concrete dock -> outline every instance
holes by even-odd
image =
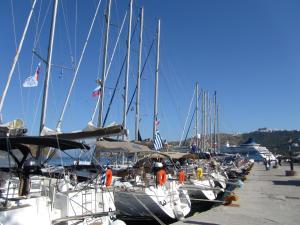
[[[183,221],[176,222],[174,225],[190,224],[205,225],[239,225],[243,224],[256,225],[272,225],[276,224],[289,225],[300,225],[300,168],[299,164],[294,166],[294,170],[297,171],[297,176],[285,176],[285,170],[289,170],[289,165],[285,164],[277,168],[266,171],[264,165],[256,163],[247,177],[247,179],[242,187],[235,190],[234,192],[239,196],[239,200],[230,206],[221,206],[215,207],[205,212],[197,213]]]

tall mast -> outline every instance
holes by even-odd
[[[204,120],[204,140],[203,147],[206,152],[206,91],[204,91],[203,104],[204,112],[203,110],[204,116],[203,114],[204,118],[203,118]]]
[[[128,92],[128,81],[129,75],[130,59],[130,55],[131,37],[131,32],[132,16],[133,0],[130,0],[129,6],[130,10],[129,17],[128,34],[127,43],[127,49],[126,66],[125,83],[124,97],[124,101],[123,118],[123,128],[125,129],[127,128],[126,121],[127,104]],[[123,136],[123,139],[125,139],[125,136]]]
[[[103,109],[104,103],[105,85],[105,81],[107,62],[108,41],[109,37],[110,21],[111,4],[111,0],[108,0],[107,7],[107,12],[106,23],[105,42],[103,60],[102,75],[100,95],[100,102],[98,120],[98,127],[102,127],[103,121]]]
[[[141,71],[142,53],[143,34],[143,30],[144,14],[144,9],[142,6],[140,14],[140,25],[139,44],[139,50],[138,67],[137,86],[136,106],[135,131],[135,139],[137,142],[138,138],[139,125],[140,113],[140,85]]]
[[[32,5],[31,10],[28,17],[23,33],[15,56],[13,62],[11,69],[9,73],[7,82],[2,95],[0,102],[0,122],[2,122],[1,119],[2,110],[3,106],[6,96],[14,71],[16,65],[21,51],[22,49],[23,43],[29,26],[34,9],[36,4],[36,0],[34,0],[33,4]]]
[[[213,129],[214,137],[213,143],[214,147],[214,152],[216,152],[216,143],[217,145],[216,141],[217,143],[216,130],[216,123],[217,111],[217,107],[216,105],[217,101],[216,97],[217,99],[216,95],[217,95],[215,90],[214,95],[214,105],[213,103],[214,107],[214,125]]]
[[[209,94],[210,93],[206,92],[205,106],[205,110],[206,126],[206,149],[207,151],[209,140],[209,128],[208,130],[209,126],[208,111],[208,98]]]
[[[204,118],[204,91],[205,90],[201,89],[201,95],[202,99],[201,104],[201,113],[202,111],[201,116],[201,149],[203,152],[204,146],[204,123],[205,125]]]
[[[196,82],[196,88],[195,86],[196,90],[196,115],[195,124],[196,122],[195,127],[195,132],[196,134],[195,133],[196,141],[196,145],[198,148],[198,136],[197,138],[198,132],[198,105],[199,95],[199,91],[198,82]]]
[[[220,129],[219,131],[220,127],[220,123],[219,112],[220,114],[219,110],[219,106],[217,103],[217,149],[219,149],[220,145]]]
[[[212,98],[209,98],[209,145],[211,150],[212,148],[212,139],[213,141],[212,136],[212,126],[213,126],[212,124],[213,120],[212,111],[212,107],[213,103],[212,102]]]
[[[39,133],[41,134],[42,131],[45,125],[46,115],[47,108],[48,94],[48,89],[51,72],[52,60],[52,55],[54,38],[55,32],[56,18],[57,14],[58,0],[54,0],[53,11],[51,26],[49,41],[48,52],[46,69],[46,73],[44,87],[43,95],[42,110],[40,124],[40,128]],[[38,153],[37,157],[39,157],[39,152],[40,154],[39,150]]]
[[[159,70],[160,48],[160,20],[159,18],[157,25],[157,51],[156,64],[156,68],[155,85],[154,102],[154,106],[153,129],[153,142],[155,138],[156,127],[158,125],[156,124],[157,116],[157,110],[158,90],[158,86]]]

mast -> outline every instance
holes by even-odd
[[[144,9],[142,6],[140,14],[140,25],[139,44],[139,50],[138,67],[137,86],[136,106],[135,131],[135,139],[137,142],[138,138],[139,127],[140,111],[140,85],[141,71],[142,53],[143,34],[143,30],[144,14]]]
[[[104,98],[105,90],[105,80],[107,63],[107,59],[108,43],[109,34],[110,24],[110,20],[111,4],[111,0],[108,0],[107,7],[106,27],[105,38],[105,43],[103,60],[102,75],[102,79],[100,85],[101,85],[100,96],[100,102],[98,120],[98,127],[102,127],[103,115]]]
[[[212,101],[212,97],[210,97],[209,100],[209,144],[211,151],[212,149],[212,139],[213,141],[212,134],[212,125],[213,127],[212,122],[213,122],[212,109],[213,102]]]
[[[219,106],[217,103],[217,151],[220,147],[220,131],[219,128],[220,130],[220,126],[219,111]]]
[[[204,146],[204,91],[205,90],[201,89],[201,95],[202,99],[201,104],[201,149],[203,152]]]
[[[196,134],[195,133],[196,141],[196,145],[198,148],[198,135],[197,137],[198,133],[198,107],[199,93],[198,82],[196,82],[196,88],[195,86],[196,90],[196,115],[195,124],[196,122],[195,127],[195,132]]]
[[[51,26],[49,41],[48,52],[46,69],[46,73],[44,86],[43,95],[42,110],[40,124],[40,128],[39,133],[41,134],[42,131],[45,125],[46,115],[47,108],[48,94],[48,90],[51,72],[52,60],[52,55],[54,38],[55,32],[56,18],[57,14],[58,0],[54,0],[53,11]]]
[[[213,131],[214,137],[213,142],[214,148],[214,152],[216,152],[217,137],[216,136],[216,124],[217,112],[217,108],[216,104],[217,100],[216,97],[217,99],[216,94],[216,90],[214,93],[214,104],[213,102],[214,108],[214,124]]]
[[[154,102],[154,107],[153,124],[153,141],[155,140],[155,136],[157,123],[156,125],[157,117],[157,110],[158,90],[158,86],[159,70],[160,48],[160,20],[159,18],[157,25],[157,51],[156,64],[156,68],[155,85]]]
[[[202,102],[203,106],[203,132],[204,130],[203,135],[203,150],[206,150],[206,91],[203,91],[203,104]]]
[[[1,119],[3,105],[5,100],[6,96],[14,71],[16,65],[21,51],[22,49],[23,43],[29,26],[34,9],[36,4],[36,0],[34,0],[25,26],[20,42],[15,56],[13,62],[11,69],[9,73],[7,82],[2,95],[0,102],[0,123],[2,119],[2,117]]]
[[[129,17],[128,34],[127,43],[127,49],[126,66],[125,82],[124,95],[124,100],[123,117],[123,127],[125,130],[127,126],[126,123],[126,115],[127,107],[128,89],[128,81],[129,75],[130,59],[130,55],[131,37],[131,30],[132,20],[132,16],[133,0],[130,0],[129,6],[130,10]],[[124,134],[123,139],[125,139],[125,135]]]

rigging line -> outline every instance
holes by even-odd
[[[77,31],[78,15],[78,1],[76,0],[75,3],[75,16],[74,31],[75,29],[74,36],[74,67],[76,66],[77,62],[77,47],[76,49],[77,43]]]
[[[182,79],[180,79],[180,77],[177,71],[174,67],[174,65],[172,62],[172,60],[169,54],[169,51],[167,51],[166,44],[163,42],[161,46],[163,52],[166,53],[161,57],[165,57],[163,61],[162,59],[162,62],[166,62],[168,66],[168,68],[171,72],[173,74],[172,79],[175,81],[173,82],[174,86],[173,89],[178,90],[179,90],[178,93],[181,93],[180,97],[184,97],[189,99],[188,96],[185,96],[186,94],[187,93],[183,90],[186,90],[186,88],[184,88],[184,83]],[[179,104],[178,105],[178,111],[182,114],[183,112],[179,106]],[[184,76],[186,75],[184,74],[183,74]],[[182,90],[181,92],[179,91]],[[179,101],[177,102],[179,103]]]
[[[188,121],[188,116],[189,118],[191,108],[194,98],[196,90],[194,89],[193,95],[191,100],[188,112],[188,114],[185,121],[184,128],[182,132],[181,138],[180,139],[179,146],[181,146],[181,144],[185,130],[187,121]]]
[[[6,97],[7,92],[10,85],[11,80],[14,72],[15,67],[19,57],[23,44],[27,31],[29,26],[34,9],[36,2],[36,0],[34,0],[28,17],[26,23],[25,27],[23,31],[21,39],[19,43],[15,57],[14,57],[12,66],[8,75],[8,77],[0,102],[0,122],[2,122],[1,116],[3,104]]]
[[[97,102],[93,112],[92,117],[90,121],[91,125],[92,124],[95,117],[98,106],[100,102],[101,96],[99,95],[97,99]]]
[[[106,81],[110,68],[110,67],[114,57],[116,49],[118,45],[119,40],[124,26],[127,14],[127,11],[126,11],[124,16],[122,24],[118,35],[117,38],[113,51],[108,67],[105,75],[105,79]]]
[[[35,32],[34,36],[33,49],[35,48],[35,44],[37,40],[38,30],[39,25],[40,21],[41,12],[43,1],[44,0],[41,0],[39,11],[37,21],[35,21],[35,26],[36,24]],[[30,73],[31,75],[33,70],[33,65],[34,53],[32,52],[31,62]],[[35,16],[34,19],[35,20]]]
[[[32,135],[33,135],[32,130],[33,132],[33,128],[35,124],[37,116],[38,111],[39,111],[38,107],[36,107],[36,109],[34,113],[34,116],[31,129],[30,128],[31,134]],[[43,92],[43,89],[41,89],[40,92],[36,106],[37,105],[38,105],[40,104]]]
[[[25,114],[25,109],[24,102],[22,86],[21,81],[20,66],[18,61],[17,64],[18,76],[19,82],[20,92],[21,98],[21,102],[22,114],[23,116],[22,115],[23,119]],[[12,21],[13,26],[14,42],[16,50],[17,52],[17,48],[16,31],[15,24],[14,9],[13,2],[12,0],[10,1],[11,5]]]
[[[191,125],[193,121],[194,116],[196,111],[196,109],[195,107],[190,123],[185,137],[184,143],[186,143],[186,140],[190,130]]]
[[[69,50],[71,57],[71,61],[72,65],[74,65],[74,61],[72,49],[71,44],[70,31],[67,21],[65,14],[65,10],[64,8],[63,1],[61,1],[62,12],[64,21],[65,28],[67,32],[65,33],[67,33],[67,37]]]
[[[41,12],[43,3],[43,0],[41,0],[37,21],[36,22],[35,17],[33,17],[35,22],[35,32],[34,36],[33,47],[32,46],[33,50],[37,39],[38,32],[38,28],[40,23]],[[30,101],[31,89],[28,91],[27,97],[25,101],[25,105],[27,105],[27,106],[25,111],[27,115],[27,112],[32,108],[30,108],[30,104],[27,103]],[[33,66],[34,56],[35,56],[33,52],[32,51],[31,62],[30,69],[30,73],[31,75],[33,70]],[[34,101],[35,103],[37,102],[35,101]],[[35,97],[36,99],[36,96]]]
[[[148,59],[150,55],[153,45],[154,47],[154,42],[155,40],[154,38],[152,42],[149,50],[144,63],[142,69],[140,77],[142,78],[143,73],[147,62],[148,62]],[[127,110],[126,114],[128,114],[130,108],[132,103],[137,90],[137,84],[135,87],[134,93],[133,93],[129,104]]]
[[[41,27],[39,32],[38,33],[37,37],[34,44],[34,48],[35,50],[39,41],[39,39],[41,35],[46,19],[50,8],[50,6],[52,2],[53,1],[49,1],[47,9],[45,15],[44,19],[43,19]]]
[[[180,113],[178,109],[179,109],[179,105],[175,103],[177,102],[176,101],[172,91],[171,90],[170,85],[170,81],[169,83],[165,75],[166,74],[168,74],[164,72],[165,70],[164,64],[162,62],[161,64],[161,72],[162,82],[163,80],[166,87],[166,90],[168,93],[170,97],[170,102],[172,102],[172,103],[175,107],[176,113],[177,111],[176,116],[178,117],[178,121],[181,121]],[[162,108],[161,106],[160,108]]]
[[[26,108],[25,113],[27,114],[28,110],[30,112],[30,116],[32,115],[31,111],[32,107],[29,106],[32,104],[28,104],[32,102],[31,99],[31,93],[34,93],[34,106],[33,109],[36,108],[37,108],[37,104],[38,104],[40,100],[40,96],[36,93],[38,93],[37,91],[33,92],[34,91],[30,89],[29,91],[28,89],[28,93],[25,100],[25,106]],[[32,49],[34,49],[37,42],[38,30],[40,22],[43,0],[41,0],[39,8],[39,9],[37,20],[37,22],[34,16],[33,18],[35,22],[35,28],[33,45]],[[37,110],[38,109],[34,110],[33,111],[34,119],[29,121],[33,122],[32,123],[31,125],[32,127],[30,131],[31,133],[35,122]],[[34,56],[35,56],[33,52],[32,53],[31,59],[30,74],[34,73],[33,72],[33,68]],[[37,103],[36,99],[38,95],[39,96],[39,100]],[[48,10],[50,5],[50,3],[48,6]],[[34,14],[35,16],[35,11]]]
[[[123,70],[126,60],[127,56],[127,53],[126,53],[120,70],[115,86],[113,93],[110,100],[108,108],[106,112],[105,118],[104,118],[102,126],[104,127],[109,113],[111,108],[112,103],[117,89],[117,87],[119,83]],[[135,33],[137,27],[138,21],[138,19],[136,22],[131,36],[130,43],[132,43],[133,37]]]
[[[62,153],[61,155],[62,151],[60,147],[59,138],[58,140],[58,135],[55,135],[57,143],[57,146],[58,148],[55,148],[54,152],[58,149],[59,149],[59,154],[62,167],[63,166],[64,166],[62,158]],[[65,178],[66,173],[65,175],[65,170],[63,170],[63,174]]]
[[[100,5],[102,1],[103,0],[99,0],[94,17],[93,18],[92,23],[89,30],[86,41],[85,42],[81,55],[79,59],[78,65],[77,65],[73,79],[66,99],[65,102],[63,109],[58,122],[57,125],[56,129],[59,130],[60,130],[61,123],[63,119],[66,108],[70,97],[75,83],[80,66],[86,49],[88,41],[89,41],[90,35],[92,31],[96,17],[97,17]]]

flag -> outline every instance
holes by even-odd
[[[107,167],[103,168],[101,176],[101,184],[104,185],[106,180],[106,173]]]
[[[160,120],[156,119],[155,121],[155,125],[158,126],[160,124]]]
[[[161,137],[158,130],[157,129],[155,136],[154,142],[154,146],[155,150],[158,150],[162,148],[163,146]]]
[[[101,88],[101,86],[98,86],[93,90],[92,95],[93,97],[100,96]]]
[[[34,87],[38,86],[38,80],[40,72],[40,68],[41,64],[40,62],[37,67],[34,75],[32,76],[27,77],[23,83],[23,87]]]

